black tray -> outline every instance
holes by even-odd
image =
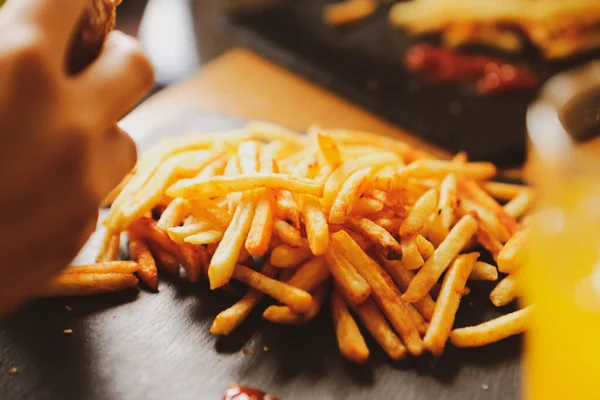
[[[220,400],[226,388],[232,382],[258,387],[280,396],[281,400],[336,400],[381,399],[428,400],[517,399],[520,392],[520,360],[521,338],[516,337],[479,349],[456,349],[449,345],[441,358],[425,356],[396,363],[390,361],[375,342],[366,339],[372,354],[367,364],[360,367],[345,361],[339,354],[327,305],[312,323],[298,327],[277,326],[261,319],[261,306],[232,336],[217,338],[208,333],[210,326],[217,313],[232,304],[241,296],[241,292],[210,292],[206,283],[190,284],[183,280],[161,280],[159,294],[135,290],[92,298],[79,298],[36,301],[0,323],[0,400],[34,399],[47,400],[142,400],[165,399],[180,400]],[[166,133],[173,134],[189,131],[215,131],[239,127],[242,122],[233,118],[182,111],[170,122],[144,138],[140,146],[142,151]],[[511,306],[497,310],[486,297],[493,284],[481,282],[469,282],[472,292],[464,300],[456,322],[457,326],[475,324],[511,310]],[[96,232],[74,263],[93,262],[102,233]],[[20,369],[18,374],[10,376],[7,372],[12,365]],[[73,329],[72,335],[63,335],[63,329]],[[65,305],[73,308],[67,312]]]
[[[472,158],[490,160],[502,165],[514,165],[523,161],[525,144],[525,114],[528,103],[535,97],[536,92],[483,96],[464,86],[452,85],[431,85],[407,72],[402,63],[404,51],[418,40],[389,25],[387,8],[382,8],[376,15],[348,27],[333,28],[323,24],[321,11],[327,0],[280,0],[269,6],[230,16],[227,26],[240,41],[289,68],[354,101],[390,121],[450,150],[466,150]],[[600,55],[600,51],[573,59],[550,63],[541,61],[533,48],[529,48],[525,55],[507,57],[529,65],[542,80],[560,71]]]

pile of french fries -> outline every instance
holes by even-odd
[[[390,9],[389,17],[392,24],[406,29],[413,34],[439,33],[444,44],[449,47],[457,47],[473,43],[482,44],[508,52],[520,52],[525,48],[524,36],[539,48],[544,56],[549,59],[563,58],[600,47],[600,30],[598,26],[600,19],[600,3],[596,0],[581,0],[574,2],[559,0],[546,0],[540,1],[520,0],[487,1],[473,0],[414,0],[398,2]],[[323,19],[328,25],[339,26],[362,20],[374,14],[377,9],[390,1],[376,0],[345,0],[345,1],[328,4],[323,8]]]
[[[137,165],[105,202],[113,205],[104,223],[106,232],[96,265],[69,268],[47,287],[48,296],[91,294],[135,286],[138,277],[149,289],[158,289],[157,271],[179,276],[181,267],[191,282],[207,279],[212,289],[226,288],[233,278],[249,287],[239,301],[217,315],[211,328],[213,334],[228,335],[244,321],[266,294],[275,301],[262,312],[265,320],[281,324],[305,324],[315,317],[328,299],[341,355],[359,364],[366,361],[370,352],[357,325],[361,323],[394,361],[428,351],[439,356],[449,340],[458,347],[481,346],[525,331],[531,311],[529,307],[477,326],[453,329],[455,315],[471,280],[497,281],[500,273],[507,274],[490,294],[490,301],[498,307],[512,302],[517,295],[523,243],[531,224],[528,217],[519,222],[535,201],[535,192],[528,187],[491,181],[497,171],[492,163],[468,161],[463,153],[450,160],[439,160],[400,141],[365,132],[312,128],[304,135],[258,120],[238,131],[213,134],[199,134],[165,139],[141,157]],[[131,261],[118,261],[121,238],[127,237]],[[498,266],[480,261],[480,252],[489,252]]]

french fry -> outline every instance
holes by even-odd
[[[437,356],[441,355],[450,334],[466,282],[471,273],[473,266],[480,253],[471,253],[458,256],[452,264],[445,275],[441,290],[437,300],[432,318],[427,332],[424,338],[424,342],[427,349],[433,354]]]
[[[350,313],[345,302],[340,294],[334,290],[331,295],[331,313],[336,334],[338,345],[342,356],[349,360],[362,365],[367,359],[369,355],[369,351],[356,323]]]
[[[484,162],[456,163],[457,162],[438,160],[416,160],[407,167],[411,176],[419,178],[442,178],[449,174],[452,174],[479,181],[483,180],[487,180],[495,176],[496,172],[496,168],[492,163]]]
[[[256,289],[250,288],[246,292],[242,298],[230,307],[224,310],[217,315],[211,327],[210,332],[214,335],[228,335],[240,325],[248,316],[251,312],[260,302],[264,294]],[[267,277],[274,278],[279,270],[266,262],[262,268],[260,273]]]
[[[274,222],[273,228],[276,234],[281,241],[283,243],[291,247],[301,247],[305,242],[300,231],[285,221],[278,219]]]
[[[302,216],[305,226],[309,247],[314,255],[321,255],[325,253],[329,245],[329,230],[326,217],[319,201],[316,197],[308,195],[300,196],[300,203]]]
[[[59,275],[53,278],[45,285],[40,294],[40,297],[56,297],[79,296],[86,296],[106,293],[120,291],[134,287],[138,283],[138,279],[132,274],[110,273],[83,273],[81,274],[65,274]]]
[[[368,251],[372,246],[372,242],[368,239],[361,235],[355,232],[351,231],[346,231],[351,238],[360,246],[363,251]]]
[[[496,240],[501,243],[505,242],[510,238],[511,234],[508,230],[491,211],[467,198],[460,196],[460,210],[462,214],[470,213],[477,216],[477,219],[485,225],[481,227]]]
[[[378,254],[378,260],[385,269],[399,289],[403,292],[407,289],[415,274],[406,268],[400,260],[388,260],[384,257]],[[435,305],[435,303],[431,297],[432,296],[426,295],[423,299],[417,302],[413,303],[414,308],[418,311],[425,321],[430,321]]]
[[[419,198],[400,227],[399,232],[401,237],[416,235],[424,226],[426,222],[435,211],[437,204],[437,191],[434,189],[430,189]]]
[[[191,223],[183,223],[185,225],[168,228],[166,231],[170,239],[179,244],[184,243],[186,238],[195,234],[208,230],[214,230],[213,225],[204,221],[199,222]]]
[[[518,293],[518,283],[519,277],[517,271],[507,276],[500,281],[492,291],[489,297],[493,304],[497,307],[501,307],[506,305],[510,303],[517,297]]]
[[[328,251],[324,255],[329,271],[339,290],[344,294],[344,298],[352,304],[362,304],[371,294],[371,288],[367,282],[350,262],[341,254],[330,247]]]
[[[429,293],[433,300],[437,300],[438,297],[441,290],[441,285],[440,283],[436,283],[432,288]],[[469,292],[471,291],[469,287],[465,287],[462,292],[462,297],[466,296],[471,293]]]
[[[161,215],[160,219],[158,220],[157,225],[160,229],[165,230],[170,228],[179,226],[186,216],[189,211],[189,204],[186,200],[181,198],[179,198],[172,200]]]
[[[312,303],[310,309],[306,312],[301,314],[293,311],[289,306],[269,306],[264,312],[262,317],[269,321],[280,324],[295,325],[299,325],[304,324],[313,319],[317,315],[320,310],[328,292],[329,286],[328,282],[323,283],[316,289],[312,295]]]
[[[522,185],[498,182],[493,181],[489,181],[481,184],[482,188],[487,191],[490,195],[499,200],[507,201],[511,200],[524,190],[526,187]]]
[[[259,166],[259,157],[260,147],[259,143],[255,140],[250,140],[242,142],[238,147],[237,152],[238,160],[239,158],[240,169],[243,174],[248,174],[257,173]]]
[[[396,361],[406,358],[407,352],[406,348],[401,342],[375,304],[371,299],[369,299],[357,306],[350,305],[363,324],[379,344],[390,357],[392,359]]]
[[[179,154],[165,161],[139,192],[135,194],[131,200],[122,208],[122,218],[119,222],[117,228],[124,229],[128,227],[133,221],[152,209],[158,202],[161,197],[165,194],[165,190],[175,182],[184,178],[189,178],[195,175],[205,166],[222,155],[218,152],[208,152],[203,150],[201,151],[192,151]],[[175,198],[181,196],[169,196]]]
[[[396,331],[402,338],[409,352],[414,355],[420,355],[423,351],[423,343],[419,335],[418,329],[406,304],[401,298],[400,293],[387,273],[374,261],[367,255],[362,250],[351,238],[345,231],[339,231],[332,235],[334,249],[341,252],[340,256],[344,257],[349,260],[367,282],[371,289],[373,298],[378,306],[384,313]]]
[[[347,218],[352,211],[356,202],[367,188],[368,183],[368,179],[372,174],[373,170],[370,167],[366,168],[360,169],[351,174],[348,178],[342,185],[331,207],[328,219],[330,223],[337,224],[342,224]]]
[[[434,218],[433,220],[428,222],[425,227],[424,232],[424,236],[435,246],[433,247],[438,247],[444,240],[449,232],[449,230],[444,227],[441,223],[441,218]]]
[[[476,183],[465,179],[459,179],[458,182],[459,197],[465,197],[478,204],[486,209],[491,211],[494,215],[508,231],[512,235],[517,229],[518,225],[515,219],[507,213],[501,205],[497,202]]]
[[[286,191],[278,191],[275,202],[276,215],[280,218],[288,222],[293,225],[296,229],[300,229],[300,209],[297,204],[290,192]]]
[[[339,3],[327,4],[324,9],[323,16],[324,19],[327,24],[333,26],[338,26],[358,21],[363,19],[374,13],[377,7],[377,2],[374,0],[345,0]]]
[[[223,196],[231,192],[237,192],[259,188],[265,188],[283,190],[287,190],[294,193],[299,193],[308,194],[319,197],[323,194],[323,185],[317,183],[310,179],[297,177],[291,175],[259,172],[254,174],[242,174],[235,176],[219,176],[207,179],[198,180],[190,179],[182,179],[170,186],[166,191],[167,196],[178,197],[195,198]]]
[[[438,215],[441,225],[447,230],[449,230],[454,222],[456,210],[458,208],[457,185],[457,181],[454,174],[448,174],[441,183],[440,188],[440,193],[438,205]]]
[[[340,152],[339,147],[335,140],[331,137],[321,133],[317,133],[317,140],[321,154],[327,163],[335,167],[339,166],[342,161],[342,157]]]
[[[530,233],[530,228],[522,228],[515,233],[498,253],[496,259],[499,271],[503,273],[512,273],[519,269],[519,268],[522,263],[524,242]]]
[[[268,295],[290,307],[294,311],[301,313],[308,312],[311,308],[313,299],[310,294],[302,290],[270,278],[242,265],[237,265],[234,270],[232,277]]]
[[[497,281],[498,277],[498,270],[495,266],[481,261],[477,261],[474,265],[469,279],[472,280]]]
[[[498,256],[503,247],[501,242],[489,231],[485,224],[479,223],[478,229],[475,235],[478,242],[487,250],[488,250],[494,259],[497,259]]]
[[[129,242],[129,252],[131,257],[138,265],[137,276],[147,287],[154,291],[158,291],[158,272],[155,260],[149,248],[144,241],[140,239],[130,232],[128,232]]]
[[[283,141],[297,146],[302,145],[305,139],[297,132],[266,121],[258,121],[256,120],[248,122],[245,127],[245,131],[251,134],[251,137],[256,139],[265,141],[276,140]]]
[[[237,208],[231,223],[227,229],[212,258],[208,270],[209,281],[211,289],[215,289],[224,285],[229,282],[239,257],[240,252],[251,226],[254,214],[255,203],[251,198],[244,198]]]
[[[352,215],[359,216],[368,216],[376,213],[383,210],[384,204],[377,200],[371,198],[365,197],[360,197],[357,201],[352,211]]]
[[[468,161],[468,155],[466,152],[462,151],[460,151],[452,158],[451,162],[456,163],[467,163]]]
[[[110,261],[108,262],[102,262],[85,265],[72,266],[65,268],[62,272],[62,274],[102,274],[109,273],[132,274],[138,271],[139,267],[136,261]]]
[[[190,235],[184,238],[184,242],[195,245],[201,245],[205,244],[218,243],[223,237],[225,233],[220,230],[207,230]]]
[[[416,236],[409,236],[401,239],[402,257],[403,264],[410,270],[414,270],[420,268],[425,262],[422,256],[416,243]]]
[[[426,238],[421,235],[417,235],[415,239],[415,243],[417,247],[419,252],[423,258],[425,260],[431,257],[432,256],[435,249],[432,243],[427,240]]]
[[[475,233],[478,225],[475,219],[470,215],[464,215],[451,230],[445,239],[426,262],[416,275],[403,296],[403,299],[412,303],[420,300],[427,295],[428,292],[437,281],[450,263],[458,254],[467,242]]]
[[[323,257],[314,257],[302,265],[291,277],[286,283],[293,286],[309,292],[311,292],[327,280],[330,275],[329,270]]]
[[[385,257],[392,260],[395,259],[400,259],[402,256],[402,249],[400,245],[388,231],[366,218],[349,218],[347,221],[348,227],[361,233],[374,243],[383,253]]]
[[[383,168],[378,172],[375,175],[373,179],[372,186],[374,189],[386,192],[397,189],[399,189],[409,176],[408,171],[404,165],[400,166],[390,166]]]
[[[514,218],[519,218],[525,214],[532,206],[536,199],[536,197],[533,190],[529,189],[523,189],[521,192],[506,204],[504,205],[504,209],[506,213]]]
[[[279,245],[272,251],[270,260],[273,265],[279,268],[292,268],[301,264],[313,255],[308,245],[305,242],[301,247],[293,248],[286,245]]]
[[[175,277],[179,277],[180,273],[180,264],[177,258],[171,254],[163,250],[159,247],[153,246],[149,243],[151,250],[153,256],[154,256],[156,263],[158,269],[170,275]]]
[[[120,253],[120,239],[121,233],[110,229],[106,229],[103,238],[96,260],[96,262],[102,262],[115,261],[119,259]]]
[[[397,233],[403,221],[399,218],[381,217],[383,218],[377,218],[372,221],[393,235]]]
[[[263,256],[268,250],[273,228],[273,210],[270,191],[266,190],[263,190],[258,199],[249,231],[245,243],[246,250],[253,256]]]
[[[478,347],[499,341],[508,337],[519,334],[525,331],[530,324],[531,316],[533,309],[531,306],[525,308],[483,323],[475,326],[460,328],[456,329],[451,332],[450,339],[452,344],[457,347]]]

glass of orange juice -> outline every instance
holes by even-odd
[[[600,399],[600,150],[600,141],[595,138],[600,136],[600,61],[552,79],[544,87],[538,99],[529,109],[527,119],[529,138],[529,160],[526,172],[529,181],[539,187],[541,196],[533,231],[529,239],[524,267],[523,284],[524,301],[535,306],[531,328],[526,338],[525,371],[525,398],[529,400],[568,399]]]

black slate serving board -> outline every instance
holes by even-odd
[[[322,7],[332,0],[276,0],[267,5],[232,14],[225,25],[240,41],[289,68],[346,97],[388,120],[448,149],[456,151],[466,150],[472,158],[492,161],[499,165],[517,165],[523,161],[525,152],[525,115],[528,104],[536,96],[536,92],[481,96],[469,87],[456,85],[432,85],[405,70],[403,63],[404,52],[413,44],[423,39],[411,37],[399,29],[392,27],[388,21],[388,7],[383,7],[373,16],[346,27],[329,27],[322,20]],[[521,64],[529,65],[542,81],[563,70],[600,56],[600,51],[565,60],[550,63],[542,60],[531,45],[524,53],[516,56],[505,55],[480,48],[472,48],[467,50],[499,55]],[[436,43],[435,36],[424,39]]]
[[[427,400],[514,399],[519,397],[521,376],[520,361],[521,338],[517,337],[480,349],[457,349],[450,346],[440,359],[427,356],[396,363],[390,361],[373,340],[367,341],[372,353],[366,366],[357,366],[343,360],[338,352],[327,306],[310,324],[299,327],[276,326],[261,320],[260,312],[256,312],[230,337],[215,338],[208,332],[214,316],[241,296],[241,292],[210,292],[206,283],[190,284],[183,280],[162,278],[158,294],[135,290],[92,298],[38,300],[0,322],[0,400],[34,399],[141,400],[164,399],[220,399],[230,382],[254,386],[278,395],[282,400],[303,399],[384,399]],[[183,111],[167,124],[159,127],[138,144],[143,150],[164,134],[179,134],[186,131],[212,131],[238,127],[242,122],[231,118]],[[472,291],[466,298],[456,321],[459,326],[476,323],[510,310],[496,310],[487,299],[491,284],[470,284]],[[96,232],[74,263],[93,262],[101,233]],[[14,375],[8,375],[8,369],[14,366],[20,371]],[[71,336],[63,334],[64,329],[73,329]]]

